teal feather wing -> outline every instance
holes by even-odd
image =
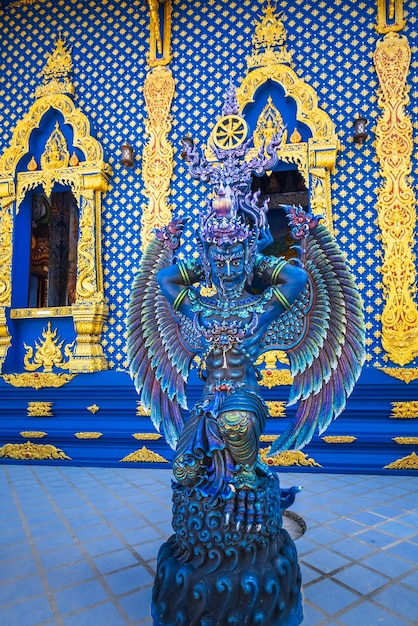
[[[269,330],[270,342],[263,341],[263,349],[277,349],[286,350],[293,379],[288,405],[297,405],[294,422],[272,443],[270,456],[289,449],[301,449],[310,441],[317,430],[320,435],[344,409],[361,371],[365,356],[365,332],[362,302],[342,253],[329,231],[323,225],[316,225],[306,239],[304,266],[309,276],[308,284],[287,313],[282,315]]]
[[[176,447],[178,439],[184,425],[183,409],[187,409],[187,403],[185,387],[190,367],[194,354],[193,349],[185,340],[185,336],[191,337],[190,331],[187,336],[182,330],[187,322],[174,316],[173,311],[162,293],[157,280],[157,273],[172,262],[172,251],[164,246],[162,240],[156,239],[149,244],[142,258],[140,269],[134,280],[128,312],[128,328],[127,345],[131,376],[143,406],[150,414],[151,419],[157,430],[163,434],[167,442],[172,448]]]

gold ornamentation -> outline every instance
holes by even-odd
[[[402,436],[400,437],[395,437],[391,438],[398,444],[403,445],[417,445],[418,443],[418,437],[410,437]]]
[[[286,413],[285,412],[286,403],[282,401],[266,401],[266,403],[268,407],[270,416],[273,417],[285,417]]]
[[[137,406],[136,415],[139,416],[149,416],[150,413],[142,406],[141,401],[137,401]]]
[[[26,319],[31,318],[54,317],[68,317],[72,315],[72,308],[69,306],[65,307],[60,307],[38,308],[28,308],[10,309],[10,315],[11,319]]]
[[[28,402],[27,415],[31,417],[53,417],[52,408],[53,402]]]
[[[78,433],[74,433],[75,437],[79,439],[97,439],[103,436],[103,434],[99,432],[76,432]]]
[[[43,71],[43,84],[36,89],[36,97],[38,98],[47,96],[53,94],[74,94],[74,87],[70,79],[72,68],[72,61],[70,52],[64,40],[60,36],[55,43],[55,49],[49,57]]]
[[[38,169],[38,165],[34,157],[32,156],[31,160],[29,162],[27,167],[28,171],[35,171]]]
[[[237,98],[241,112],[244,112],[245,107],[255,101],[256,93],[260,87],[271,80],[283,87],[286,97],[292,98],[296,104],[296,119],[307,126],[311,130],[312,136],[307,142],[301,142],[297,135],[293,134],[294,139],[298,138],[298,141],[287,143],[283,142],[277,150],[280,160],[297,165],[311,194],[312,193],[310,177],[315,171],[315,176],[321,178],[324,189],[322,195],[324,199],[319,212],[326,216],[328,228],[332,230],[332,214],[330,181],[329,172],[334,170],[339,143],[334,125],[327,113],[318,108],[318,99],[314,89],[301,80],[289,66],[290,56],[286,49],[286,34],[280,16],[275,16],[270,3],[263,10],[264,16],[253,40],[253,55],[249,57],[247,74],[237,91]]]
[[[407,368],[403,369],[399,368],[387,368],[381,367],[380,370],[388,375],[403,381],[407,384],[412,381],[418,379],[418,368]]]
[[[260,438],[260,442],[265,443],[272,443],[277,437],[277,435],[261,435]]]
[[[260,371],[261,378],[259,380],[259,385],[271,388],[275,386],[286,385],[291,385],[293,381],[289,369],[276,369],[276,364],[279,363],[289,366],[289,361],[285,352],[276,350],[270,350],[260,355],[256,361],[256,366],[265,363],[266,367],[267,368]]]
[[[274,105],[270,95],[267,100],[267,103],[258,117],[255,129],[253,135],[254,147],[258,154],[263,144],[267,146],[279,131],[283,130],[282,143],[285,144],[287,140],[287,131],[281,115],[278,109]]]
[[[156,440],[162,438],[162,435],[158,433],[135,433],[131,435],[137,440],[151,440],[149,441]]]
[[[169,463],[166,459],[160,455],[150,450],[143,446],[142,448],[126,456],[119,461],[124,462],[137,462],[160,463],[160,462]]]
[[[4,374],[2,377],[5,382],[10,384],[15,387],[31,387],[37,389],[49,387],[54,388],[58,388],[70,382],[77,374],[69,374],[61,373],[57,374],[53,373],[38,372],[32,373],[25,372],[20,374]]]
[[[11,294],[11,273],[13,218],[27,192],[40,186],[49,193],[57,183],[71,188],[80,210],[79,236],[77,250],[77,272],[76,303],[71,307],[63,307],[65,313],[70,309],[77,335],[75,351],[70,364],[71,372],[106,370],[107,365],[100,342],[104,322],[107,316],[107,309],[104,304],[101,252],[101,196],[108,188],[108,181],[112,172],[110,166],[103,161],[103,149],[99,142],[90,135],[90,125],[86,116],[76,108],[68,94],[72,95],[68,78],[71,69],[70,54],[63,40],[58,39],[55,50],[49,58],[44,72],[45,84],[37,92],[37,99],[23,118],[16,124],[10,145],[0,157],[0,195],[2,206],[0,217],[0,367],[10,344],[10,337],[2,307],[10,306]],[[42,120],[51,108],[60,114],[62,123],[72,128],[73,144],[72,148],[84,157],[78,166],[62,167],[65,163],[61,157],[57,159],[48,157],[42,169],[16,173],[17,165],[28,152],[32,133],[41,126]],[[50,140],[51,149],[53,144],[62,155],[62,127],[55,128]],[[20,315],[15,311],[13,317],[36,317],[44,313],[37,310],[31,315],[25,308]],[[54,169],[53,164],[60,166]]]
[[[145,188],[144,192],[149,201],[148,206],[142,215],[141,238],[143,249],[148,244],[152,237],[152,231],[155,226],[168,223],[171,218],[171,211],[167,204],[167,199],[170,192],[169,187],[173,172],[173,148],[167,138],[172,125],[170,117],[171,104],[174,94],[174,80],[170,70],[162,67],[157,67],[147,75],[144,86],[144,95],[149,118],[145,122],[146,130],[150,138],[143,151],[143,176]]]
[[[382,345],[391,361],[400,365],[408,364],[418,353],[418,311],[414,298],[416,290],[416,274],[414,248],[414,234],[416,222],[416,199],[410,181],[410,176],[412,165],[411,159],[413,151],[412,128],[410,117],[404,110],[409,101],[408,90],[406,82],[411,56],[411,52],[407,38],[390,31],[383,39],[377,42],[374,57],[374,62],[380,85],[378,105],[383,109],[383,115],[379,118],[376,128],[376,150],[384,180],[379,192],[377,201],[378,223],[381,231],[384,254],[382,269],[383,294],[385,302],[382,314]]]
[[[259,380],[259,385],[264,386],[271,388],[277,386],[287,385],[291,385],[293,381],[289,370],[282,369],[276,370],[265,369],[260,371],[261,377]]]
[[[52,371],[54,366],[61,369],[68,369],[69,365],[69,361],[63,361],[62,347],[65,341],[59,342],[61,337],[57,337],[58,328],[51,332],[51,322],[48,321],[47,329],[43,329],[42,334],[44,340],[39,343],[35,342],[36,349],[35,354],[33,347],[23,344],[26,351],[24,358],[24,366],[27,371],[34,371],[43,366],[43,371],[47,373]],[[68,357],[72,357],[71,350],[73,344],[67,344],[64,348],[64,354]]]
[[[351,443],[357,439],[356,437],[352,436],[325,436],[321,438],[328,444],[338,444]]]
[[[148,64],[152,67],[167,65],[171,62],[171,26],[172,0],[148,0],[150,12],[150,51],[147,57]],[[160,4],[163,4],[163,24],[161,33],[161,23],[159,11]]]
[[[23,438],[27,439],[34,438],[43,438],[48,435],[47,434],[46,432],[40,431],[22,431],[24,432],[20,432],[20,434]]]
[[[251,56],[247,58],[247,65],[248,69],[259,67],[263,67],[281,63],[290,64],[292,59],[291,53],[286,50],[286,31],[280,18],[282,14],[276,16],[269,0],[268,4],[263,10],[264,15],[261,20],[256,26],[252,41],[252,52]]]
[[[404,457],[393,462],[388,465],[384,466],[384,469],[414,470],[418,470],[418,458],[417,453],[413,452],[409,455]]]
[[[376,27],[377,32],[381,34],[385,34],[389,32],[402,30],[405,26],[405,22],[403,14],[403,0],[378,0],[377,24]]]
[[[228,150],[235,149],[244,142],[248,135],[249,128],[248,125],[240,115],[223,115],[218,121],[213,129],[212,136],[215,146],[223,150]]]
[[[100,407],[95,404],[88,406],[87,409],[89,411],[94,415],[95,413],[99,411]]]
[[[392,402],[392,412],[389,418],[404,419],[414,419],[418,418],[418,401],[405,401],[401,402]]]
[[[41,168],[44,170],[53,170],[68,167],[70,156],[68,150],[66,139],[60,129],[58,121],[57,120],[53,131],[50,136],[45,145],[45,149],[41,157]],[[46,194],[49,198],[51,191]]]
[[[71,458],[64,453],[61,449],[49,444],[35,444],[28,441],[26,444],[6,444],[0,448],[0,457],[23,460],[71,460]]]
[[[302,138],[301,134],[298,132],[296,128],[295,128],[290,137],[290,143],[295,144],[297,144],[301,142]]]
[[[267,456],[271,448],[269,445],[269,447],[260,449],[260,460],[270,466],[296,466],[323,467],[313,459],[308,457],[308,455],[300,451],[288,450],[274,457],[269,457]]]

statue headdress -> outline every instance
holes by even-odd
[[[183,141],[184,153],[189,165],[189,172],[191,176],[211,186],[211,191],[208,197],[206,210],[201,213],[199,219],[199,242],[201,250],[206,279],[210,285],[210,276],[207,258],[207,249],[210,244],[244,242],[247,256],[246,269],[249,278],[258,240],[267,223],[268,198],[260,207],[258,203],[260,191],[251,192],[252,175],[262,176],[265,172],[273,169],[277,165],[278,159],[276,149],[281,143],[282,131],[273,137],[268,145],[263,144],[256,156],[249,159],[248,155],[253,146],[252,138],[247,139],[248,127],[244,117],[238,113],[238,105],[234,86],[231,82],[226,94],[221,118],[215,126],[212,135],[214,140],[211,146],[215,161],[210,161],[198,151],[192,141]]]

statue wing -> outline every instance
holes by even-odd
[[[151,420],[158,431],[162,432],[168,444],[174,449],[184,425],[182,409],[187,409],[185,387],[194,354],[185,341],[184,336],[191,337],[190,328],[185,329],[189,320],[176,318],[171,307],[162,293],[157,280],[158,271],[172,263],[172,248],[167,247],[167,241],[161,236],[149,244],[142,258],[140,269],[134,281],[128,312],[128,356],[130,364],[130,373],[144,409],[150,411]]]
[[[303,239],[302,261],[309,276],[308,284],[288,312],[284,313],[266,332],[263,349],[284,349],[288,355],[293,381],[288,406],[298,404],[294,422],[274,441],[269,455],[274,455],[291,448],[298,450],[310,442],[317,428],[320,435],[336,417],[342,412],[360,374],[365,356],[365,327],[361,300],[343,255],[329,231],[314,219]]]

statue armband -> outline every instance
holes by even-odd
[[[271,288],[272,292],[276,298],[283,307],[285,310],[289,310],[291,307],[291,305],[287,299],[281,292],[278,286],[274,286]]]
[[[189,287],[185,287],[180,290],[173,303],[172,307],[175,312],[179,311],[181,305],[183,301],[188,294],[189,290]]]
[[[191,275],[195,274],[198,281],[204,278],[204,273],[202,267],[198,261],[193,259],[186,262],[179,260],[177,262],[177,266],[182,278],[183,282],[186,286],[189,286],[196,282]]]
[[[262,255],[257,255],[255,263],[256,275],[263,278],[266,273],[269,272],[269,281],[271,285],[277,285],[278,283],[279,276],[281,272],[287,263],[287,261],[282,257],[278,258],[269,256],[265,257]]]

